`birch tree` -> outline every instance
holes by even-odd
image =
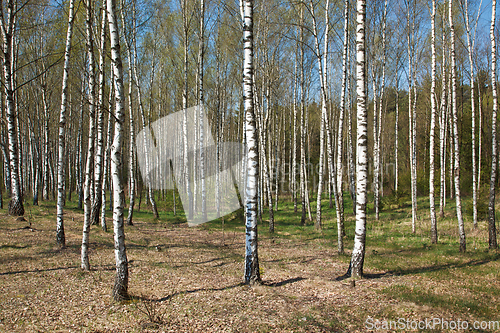
[[[414,25],[415,17],[413,17],[413,23],[410,13],[410,1],[408,1],[407,8],[408,48],[408,65],[409,69],[408,72],[408,98],[409,130],[410,162],[411,184],[412,217],[412,232],[416,233],[417,206],[416,176],[416,128],[416,113],[414,107],[416,96],[412,96],[415,82],[413,82],[414,76],[414,60],[415,56],[414,51],[414,30],[415,32]]]
[[[69,70],[71,47],[71,43],[73,31],[74,11],[74,0],[71,0],[69,5],[68,24],[65,49],[62,85],[61,101],[59,125],[58,150],[58,186],[57,209],[57,217],[56,240],[59,245],[63,247],[65,246],[65,238],[63,213],[65,190],[65,175],[64,173],[65,167],[64,163],[65,159],[65,136],[66,116],[68,104],[68,82]]]
[[[127,225],[133,225],[133,216],[135,201],[135,186],[136,188],[134,170],[136,160],[135,155],[135,135],[133,99],[133,82],[134,78],[132,54],[130,44],[127,38],[124,38],[128,61],[128,73],[130,80],[128,88],[128,93],[127,97],[129,110],[129,125],[130,135],[129,158],[129,209],[127,219]],[[125,24],[124,11],[123,8],[120,12],[123,29],[125,30],[126,25]],[[109,128],[108,130],[108,140],[109,138]]]
[[[451,51],[452,91],[452,102],[453,132],[454,154],[454,180],[455,190],[456,208],[458,223],[460,248],[460,252],[466,252],[466,239],[462,214],[461,202],[460,183],[460,160],[459,158],[460,150],[459,146],[458,129],[457,93],[456,53],[455,48],[455,32],[452,11],[452,6],[453,0],[449,0],[449,16]]]
[[[312,0],[310,2],[310,10],[313,22],[313,33],[315,40],[315,47],[318,64],[318,69],[320,78],[321,100],[321,114],[320,137],[319,175],[317,200],[316,215],[316,221],[315,226],[317,230],[321,229],[321,205],[324,171],[325,128],[328,124],[327,101],[326,91],[327,91],[326,83],[327,75],[327,61],[328,41],[329,23],[328,19],[329,15],[329,0],[326,1],[325,16],[324,48],[323,52],[321,55],[316,17],[314,11],[314,5]]]
[[[184,77],[184,83],[182,97],[183,119],[182,123],[183,141],[183,176],[187,194],[188,196],[188,211],[187,213],[188,219],[192,219],[193,215],[194,204],[193,195],[190,182],[191,179],[190,174],[188,152],[188,129],[187,118],[188,96],[188,61],[189,41],[188,37],[189,29],[189,22],[187,4],[187,0],[181,0],[181,6],[183,25],[183,38],[184,56],[183,61],[184,71],[183,69]]]
[[[200,164],[201,192],[201,201],[202,219],[206,220],[207,216],[206,205],[206,194],[205,171],[205,163],[204,140],[205,135],[204,130],[204,122],[203,124],[204,116],[204,90],[203,81],[204,77],[203,73],[204,67],[204,50],[205,46],[204,44],[205,12],[205,0],[200,0],[200,23],[199,42],[198,65],[198,87],[199,89],[198,94],[199,116],[199,134]]]
[[[348,40],[349,36],[348,32],[349,16],[349,0],[344,0],[344,24],[342,64],[342,78],[340,107],[338,123],[337,142],[337,164],[336,166],[337,186],[336,190],[339,204],[337,208],[337,231],[338,253],[340,254],[344,253],[343,238],[343,227],[342,229],[344,215],[343,214],[343,163],[342,159],[343,153],[343,136],[344,118],[346,106],[347,71],[348,51]]]
[[[116,275],[112,294],[114,300],[119,301],[128,298],[128,262],[126,253],[124,227],[124,195],[122,179],[122,162],[123,126],[125,117],[124,112],[124,95],[123,70],[120,49],[120,35],[119,35],[115,0],[107,0],[107,10],[110,36],[111,56],[111,60],[114,76],[115,98],[115,125],[113,143],[111,147],[111,174],[113,186],[113,213],[114,241],[116,268]]]
[[[436,0],[432,0],[431,27],[431,48],[432,64],[431,99],[431,115],[429,153],[429,196],[430,206],[431,228],[431,243],[436,244],[438,239],[437,230],[437,225],[435,205],[434,182],[435,169],[434,160],[434,154],[435,148],[434,144],[435,134],[436,101],[436,52],[435,29]]]
[[[105,68],[106,32],[106,18],[105,11],[103,11],[101,26],[99,58],[98,70],[99,74],[98,82],[99,88],[98,92],[97,111],[96,115],[97,119],[97,131],[96,150],[94,170],[94,200],[91,215],[92,224],[99,225],[99,220],[102,201],[103,157],[104,141],[103,134],[104,136],[104,100],[105,78],[104,72]]]
[[[496,183],[497,161],[498,157],[496,132],[497,122],[498,102],[496,82],[496,41],[495,32],[496,10],[496,0],[492,0],[492,11],[490,31],[491,51],[491,80],[493,101],[492,122],[492,159],[490,179],[488,215],[489,249],[495,249],[499,246],[497,244],[495,218],[495,200],[496,192],[495,187]]]
[[[447,75],[446,72],[445,59],[446,61],[445,52],[445,34],[443,28],[442,39],[442,85],[440,109],[440,217],[443,218],[444,216],[444,208],[446,204],[446,146],[447,122],[446,93],[447,89],[446,80]]]
[[[466,27],[467,45],[468,55],[470,70],[470,78],[471,100],[471,127],[472,159],[472,167],[473,189],[473,224],[475,230],[478,226],[477,206],[478,176],[477,177],[478,170],[476,166],[476,116],[475,93],[474,66],[473,55],[474,45],[475,43],[471,35],[471,28],[469,20],[468,0],[465,0],[464,14]],[[478,17],[479,19],[480,8],[478,10]],[[476,21],[476,28],[477,26],[477,20]]]
[[[356,69],[357,91],[357,125],[356,178],[357,193],[356,198],[356,219],[354,245],[349,271],[350,275],[355,278],[360,278],[363,274],[363,268],[365,252],[366,226],[367,181],[367,117],[366,101],[367,101],[366,91],[365,54],[365,32],[366,0],[357,0],[356,50]]]
[[[92,187],[92,174],[95,143],[94,145],[95,134],[95,62],[93,46],[93,26],[92,19],[91,0],[87,0],[86,7],[87,7],[86,22],[86,36],[88,60],[88,87],[89,123],[88,146],[87,158],[85,170],[84,197],[84,218],[82,238],[81,257],[81,268],[88,271],[90,268],[88,253],[90,227],[91,223]]]
[[[15,101],[15,91],[13,73],[14,52],[13,48],[14,44],[17,9],[16,11],[14,0],[8,0],[6,17],[4,17],[3,2],[0,2],[0,27],[3,39],[2,48],[2,63],[4,79],[3,83],[5,96],[7,123],[10,176],[11,199],[8,210],[9,214],[13,216],[20,216],[24,215],[24,209],[23,198],[19,168],[19,155],[17,120],[18,116]]]
[[[305,141],[306,131],[305,124],[306,112],[305,85],[304,60],[304,29],[303,25],[304,21],[303,16],[303,9],[301,5],[300,14],[300,35],[299,39],[300,47],[300,76],[301,96],[301,100],[300,139],[300,179],[301,201],[302,210],[301,221],[301,225],[305,225],[306,221],[306,196],[308,196],[306,187],[305,162]]]
[[[81,268],[88,271],[90,267],[88,255],[89,239],[91,220],[91,208],[92,201],[91,197],[92,193],[92,169],[94,150],[95,126],[95,110],[94,99],[95,91],[94,84],[95,80],[93,38],[93,26],[91,0],[86,0],[86,30],[89,73],[89,91],[88,95],[89,111],[89,133],[88,150],[85,174],[84,195],[84,220],[82,237],[81,258]]]
[[[245,206],[246,216],[246,245],[245,268],[245,284],[258,284],[261,282],[258,255],[257,209],[258,199],[257,195],[259,174],[258,144],[258,140],[254,107],[253,84],[254,67],[253,64],[253,14],[254,0],[242,0],[243,14],[243,46],[244,50],[243,59],[243,98],[245,114],[245,124],[247,151],[247,172]]]

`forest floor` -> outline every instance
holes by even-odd
[[[399,208],[383,213],[379,222],[369,215],[365,270],[366,278],[354,281],[343,277],[348,268],[354,230],[354,217],[346,211],[346,255],[337,255],[335,212],[325,200],[324,226],[321,232],[315,231],[311,221],[305,227],[300,226],[300,214],[294,213],[292,206],[281,205],[281,210],[276,213],[276,232],[270,235],[264,223],[260,225],[259,256],[263,285],[251,287],[242,284],[244,263],[244,231],[240,216],[234,215],[225,221],[224,231],[220,220],[189,229],[182,219],[165,213],[156,221],[145,211],[136,214],[134,226],[126,226],[126,241],[129,264],[129,291],[132,300],[121,303],[112,302],[110,295],[114,279],[113,234],[94,226],[91,231],[90,256],[91,272],[80,270],[80,251],[83,213],[70,204],[65,214],[66,249],[55,246],[55,207],[53,203],[43,203],[37,207],[28,207],[25,221],[18,221],[0,209],[0,332],[323,332],[412,331],[420,321],[447,320],[449,324],[466,321],[470,331],[492,332],[494,323],[500,321],[500,256],[498,251],[487,251],[486,221],[480,222],[480,230],[474,231],[467,220],[468,253],[458,253],[456,223],[450,206],[447,217],[439,221],[440,244],[430,245],[424,203],[416,234],[411,234],[411,218],[408,207]],[[384,320],[400,325],[390,330],[383,329]],[[434,326],[434,331],[445,331],[443,324]],[[483,330],[473,330],[475,322]]]

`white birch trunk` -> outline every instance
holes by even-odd
[[[253,63],[253,8],[254,4],[253,0],[242,0],[243,12],[243,41],[244,45],[243,72],[244,81],[243,86],[243,97],[245,114],[247,154],[247,170],[245,210],[246,214],[246,244],[245,267],[245,284],[259,284],[261,280],[260,275],[258,256],[257,208],[257,198],[259,162],[258,140],[257,135],[255,111],[254,110],[253,83],[254,68]]]
[[[353,207],[353,214],[356,215],[356,184],[355,173],[354,152],[352,136],[352,118],[353,116],[350,89],[351,86],[350,77],[347,85],[348,93],[348,105],[347,107],[349,112],[348,115],[348,152],[347,150],[348,156],[349,180],[349,190]],[[348,53],[349,55],[349,47],[348,49]],[[348,60],[350,58],[348,55]],[[345,232],[342,233],[345,234]]]
[[[388,1],[384,0],[384,5],[382,32],[382,77],[380,97],[379,101],[378,110],[374,109],[374,113],[378,111],[378,122],[376,130],[376,136],[375,141],[376,151],[374,152],[375,156],[375,174],[376,178],[375,187],[375,206],[376,220],[379,220],[380,204],[380,199],[381,191],[383,194],[383,186],[382,188],[383,181],[381,173],[381,144],[382,122],[382,116],[383,104],[385,89],[386,63],[386,31],[387,11],[387,7]]]
[[[443,41],[442,62],[442,89],[441,93],[440,114],[440,217],[443,218],[444,216],[444,208],[446,204],[446,140],[447,128],[446,95],[446,81],[445,50],[445,34],[443,30],[442,41]]]
[[[489,194],[488,219],[489,249],[497,249],[498,245],[497,244],[495,218],[495,200],[496,192],[495,187],[496,183],[497,161],[498,158],[496,132],[497,122],[498,102],[496,82],[496,44],[495,31],[496,9],[496,0],[492,0],[492,12],[490,32],[491,48],[491,79],[493,100],[492,123],[492,159]]]
[[[89,64],[89,91],[88,95],[89,107],[89,134],[87,160],[86,165],[84,191],[84,221],[82,238],[81,257],[81,268],[88,271],[90,267],[88,255],[89,239],[89,235],[91,222],[92,186],[92,168],[94,153],[95,123],[95,109],[94,100],[95,90],[94,85],[95,79],[93,43],[93,33],[92,29],[93,25],[92,20],[93,13],[91,7],[91,1],[87,0],[86,4],[87,10],[86,25],[88,58]]]
[[[339,254],[344,254],[343,233],[344,205],[343,202],[343,163],[342,159],[343,153],[343,136],[344,118],[346,106],[347,65],[348,57],[348,40],[349,36],[348,32],[349,18],[349,0],[344,0],[344,33],[342,61],[342,69],[341,102],[338,121],[337,144],[337,162],[336,166],[337,170],[336,173],[337,179],[336,183],[337,187],[334,191],[337,191],[337,200],[339,204],[336,208],[337,222],[337,250]]]
[[[194,204],[193,195],[190,182],[191,178],[189,166],[188,153],[188,137],[189,133],[187,131],[188,126],[187,123],[188,91],[188,32],[189,28],[188,25],[187,0],[181,1],[183,21],[183,36],[184,58],[183,62],[184,68],[184,84],[182,97],[183,117],[182,127],[183,137],[183,175],[188,197],[188,209],[187,213],[188,219],[192,219],[193,215]]]
[[[313,33],[315,40],[315,47],[318,64],[318,69],[320,78],[321,98],[321,114],[320,137],[319,175],[317,199],[316,212],[316,219],[315,226],[318,231],[322,228],[321,221],[321,204],[324,174],[325,138],[325,128],[328,124],[327,101],[326,91],[327,67],[328,36],[329,28],[328,24],[329,4],[329,0],[326,1],[325,20],[324,49],[323,54],[320,53],[319,40],[316,18],[314,12],[314,5],[312,0],[310,2],[310,11],[312,15],[313,25]]]
[[[115,253],[116,271],[115,281],[112,294],[115,301],[119,301],[128,298],[128,262],[126,253],[124,227],[124,195],[122,179],[122,151],[124,115],[124,96],[123,71],[120,50],[120,35],[119,35],[115,0],[107,0],[107,7],[111,46],[111,52],[112,66],[114,74],[115,94],[115,127],[113,143],[111,147],[111,173],[113,185],[113,198],[114,202],[113,207],[114,243]]]
[[[379,211],[379,175],[380,165],[378,160],[379,156],[378,140],[377,140],[379,128],[378,107],[379,102],[378,99],[377,70],[374,64],[374,59],[371,63],[372,80],[373,100],[373,166],[373,179],[372,184],[373,188],[374,202],[375,217],[378,221]],[[373,58],[377,58],[374,54],[371,54]]]
[[[109,96],[109,110],[107,130],[106,141],[106,145],[104,153],[103,170],[102,192],[101,217],[101,226],[103,231],[107,232],[107,225],[105,216],[106,210],[106,190],[108,187],[108,178],[111,142],[114,120],[113,114],[114,110],[113,101],[114,94],[113,71],[111,71],[111,78]],[[110,202],[111,200],[111,194],[110,196]],[[132,112],[131,110],[128,112]]]
[[[65,157],[65,134],[66,118],[68,99],[68,82],[69,70],[71,47],[71,43],[73,31],[74,9],[74,0],[71,0],[69,5],[68,24],[64,60],[61,100],[58,143],[58,186],[57,209],[56,243],[65,248],[65,238],[63,213],[65,189],[64,187],[65,183],[64,165]]]
[[[293,138],[293,142],[291,146],[292,148],[292,162],[290,176],[290,180],[292,193],[292,197],[294,208],[294,213],[297,213],[297,181],[296,177],[297,169],[297,96],[298,86],[297,79],[298,81],[297,74],[297,59],[295,62],[293,93]]]
[[[478,111],[479,115],[478,116],[479,120],[478,137],[478,166],[477,171],[478,169],[477,190],[479,191],[481,187],[481,181],[482,159],[482,98],[480,85],[478,85]]]
[[[11,191],[11,200],[9,203],[9,214],[15,216],[20,216],[24,215],[24,210],[23,199],[19,169],[19,151],[17,127],[17,109],[15,104],[13,72],[14,52],[12,43],[14,38],[15,28],[15,18],[16,12],[14,0],[8,0],[7,5],[7,19],[6,23],[3,14],[3,3],[0,5],[1,19],[1,30],[3,39],[2,52],[3,60],[2,62],[4,74],[4,87],[6,99],[6,107],[9,155],[10,167]]]
[[[304,51],[304,29],[301,23],[300,32],[300,36],[299,40],[300,44],[300,75],[301,97],[301,120],[300,129],[301,133],[300,140],[300,178],[301,200],[302,211],[301,220],[301,225],[305,225],[306,221],[306,190],[305,183],[307,180],[305,176],[305,133],[305,115],[306,109],[305,102],[305,94]],[[301,7],[300,16],[301,14],[300,22],[304,23],[303,16],[303,8]]]
[[[49,138],[50,134],[49,121],[49,115],[50,111],[47,99],[47,88],[46,75],[42,75],[43,79],[41,86],[42,90],[42,101],[44,109],[44,146],[43,169],[43,179],[42,198],[45,200],[49,200],[49,177],[50,179],[49,170]],[[42,68],[45,70],[45,67]]]
[[[476,155],[476,119],[475,98],[474,75],[474,69],[473,54],[474,44],[471,40],[470,26],[469,21],[468,4],[468,0],[465,0],[465,13],[464,13],[466,25],[467,39],[467,44],[468,54],[470,69],[470,78],[471,100],[471,127],[472,159],[473,192],[473,224],[475,230],[478,226],[477,222],[477,178]]]
[[[408,10],[407,14],[408,26],[408,59],[409,71],[408,78],[409,82],[408,95],[409,123],[409,135],[410,155],[411,189],[412,211],[412,232],[416,233],[417,205],[416,191],[414,188],[414,184],[416,184],[416,176],[414,168],[415,150],[414,122],[413,101],[412,95],[413,85],[413,57],[415,56],[412,52],[412,35],[413,31],[411,23],[410,8],[410,3],[408,3]]]
[[[203,119],[204,121],[204,84],[203,86],[204,72],[204,33],[205,21],[204,23],[205,7],[205,0],[200,0],[200,27],[198,65],[198,71],[199,103],[198,101],[199,109],[199,141],[200,155],[199,160],[200,164],[199,167],[201,182],[201,207],[202,219],[206,220],[207,216],[206,205],[206,197],[205,166],[204,139],[205,137]]]
[[[452,11],[452,4],[453,0],[449,0],[449,21],[451,38],[451,59],[452,81],[452,103],[454,150],[454,173],[455,193],[457,217],[458,221],[459,237],[460,247],[459,245],[460,252],[466,252],[466,237],[464,227],[464,223],[462,215],[460,185],[460,163],[459,156],[460,152],[458,136],[458,130],[457,91],[456,55],[455,50],[455,34]]]
[[[133,216],[135,201],[135,193],[136,189],[134,169],[135,163],[135,135],[133,99],[132,97],[133,93],[133,83],[134,81],[133,64],[131,48],[127,38],[124,39],[127,52],[128,60],[128,72],[129,78],[128,93],[127,100],[128,98],[129,114],[130,137],[129,156],[129,203],[129,209],[127,219],[127,225],[133,225]],[[122,26],[125,27],[124,12],[122,8],[121,13]],[[108,141],[109,139],[110,130],[108,126],[108,128]],[[110,122],[107,126],[111,125],[111,124]]]
[[[365,30],[366,0],[357,0],[357,17],[356,40],[356,69],[357,91],[357,168],[357,177],[356,220],[354,244],[350,267],[350,273],[353,278],[360,278],[363,274],[363,268],[365,252],[366,226],[367,181],[367,125],[366,92],[365,55]]]
[[[82,79],[81,83],[81,87],[80,94],[81,92],[80,104],[78,132],[77,145],[77,177],[78,205],[78,210],[83,208],[84,179],[83,162],[83,129],[82,131],[83,123],[85,96],[84,90],[85,88],[85,79]]]
[[[396,94],[395,109],[396,107],[395,114],[395,144],[394,148],[395,168],[395,181],[394,188],[395,192],[398,192],[399,180],[399,155],[398,151],[399,145],[399,77],[398,70],[397,68],[396,77]]]
[[[435,145],[434,141],[435,137],[435,121],[437,109],[436,104],[436,51],[435,28],[436,0],[432,0],[431,27],[431,49],[432,63],[431,99],[431,113],[429,155],[429,196],[430,206],[431,228],[431,243],[436,244],[438,240],[436,215],[435,204],[434,181],[435,172],[434,157]]]
[[[91,215],[92,224],[97,225],[99,224],[99,220],[102,201],[103,157],[103,152],[104,140],[103,136],[104,128],[104,100],[105,78],[104,72],[105,68],[105,58],[106,26],[107,22],[105,9],[103,12],[101,25],[100,46],[100,53],[98,69],[99,73],[98,82],[99,86],[97,108],[97,132],[96,149],[94,171],[94,200]]]

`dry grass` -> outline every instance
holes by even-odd
[[[369,278],[357,281],[354,289],[349,280],[338,279],[347,269],[348,256],[336,256],[334,243],[329,238],[276,237],[261,237],[259,251],[263,286],[249,287],[242,284],[243,270],[244,236],[242,232],[226,232],[224,237],[220,231],[204,228],[188,228],[184,225],[136,221],[133,227],[126,227],[126,240],[130,271],[129,292],[133,299],[123,303],[112,303],[110,295],[114,277],[114,257],[112,233],[104,233],[97,227],[92,227],[90,257],[92,270],[86,273],[80,269],[80,251],[82,215],[68,210],[65,221],[67,248],[62,250],[55,247],[55,221],[52,208],[44,208],[30,221],[32,229],[23,228],[28,225],[4,214],[0,218],[0,332],[286,332],[364,332],[367,316],[381,320],[403,317],[413,319],[436,317],[471,320],[491,315],[491,320],[499,320],[500,311],[496,305],[486,314],[458,306],[452,307],[411,297],[413,291],[420,291],[419,295],[434,293],[452,299],[474,299],[486,293],[484,289],[472,290],[467,283],[461,285],[454,282],[468,281],[461,267],[446,267],[441,270],[447,274],[443,280],[439,278],[440,271],[422,272],[417,269],[400,274],[392,270],[378,268],[377,258],[384,251],[384,247],[369,248],[365,273],[370,273]],[[481,283],[498,283],[498,273],[483,276]],[[496,259],[482,264],[497,272],[500,265]],[[497,285],[494,293],[489,296],[492,304],[500,304]],[[393,252],[387,250],[387,260],[397,261]]]

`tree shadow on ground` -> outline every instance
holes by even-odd
[[[385,272],[379,273],[364,273],[362,278],[369,279],[378,279],[383,277],[394,276],[401,276],[433,272],[441,271],[451,269],[461,268],[472,267],[480,266],[491,262],[496,261],[500,258],[500,255],[496,255],[490,259],[478,260],[471,260],[466,262],[460,263],[451,263],[435,265],[419,267],[397,270],[389,270]],[[340,276],[334,279],[337,281],[342,281],[350,277],[349,271],[345,274]]]
[[[185,291],[175,292],[171,294],[161,298],[150,298],[142,296],[130,296],[130,299],[133,300],[151,302],[162,302],[171,300],[173,297],[184,294],[189,294],[206,291],[212,292],[215,291],[221,291],[235,288],[245,286],[247,285],[242,282],[236,284],[224,287],[216,288],[199,288]],[[292,283],[304,280],[307,278],[297,277],[277,282],[263,281],[261,285],[271,287],[280,287]],[[251,288],[250,286],[247,287]]]
[[[79,268],[78,266],[69,266],[67,267],[62,267],[43,269],[39,269],[25,270],[8,272],[0,273],[0,276],[9,275],[19,274],[28,273],[37,273],[62,270],[67,270]]]
[[[263,285],[273,287],[279,287],[292,283],[298,282],[304,280],[306,280],[306,278],[300,277],[295,277],[297,278],[292,278],[278,282],[268,282],[266,281],[262,283]]]

